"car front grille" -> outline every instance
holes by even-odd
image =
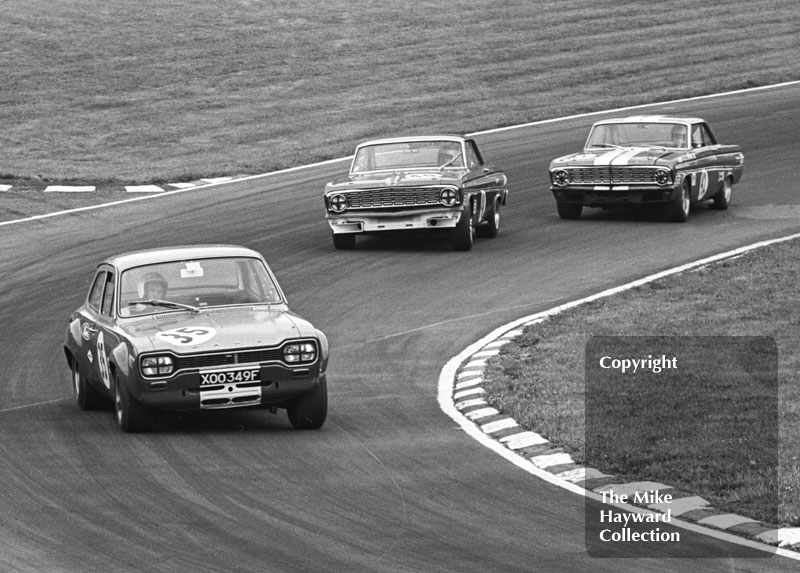
[[[174,367],[175,371],[242,364],[266,362],[280,362],[283,357],[282,349],[278,348],[272,348],[268,349],[259,349],[245,350],[233,352],[232,351],[213,354],[178,356],[174,357]]]
[[[439,205],[440,188],[420,187],[405,187],[403,188],[383,188],[355,191],[346,193],[348,209],[366,209],[392,207],[422,206]]]
[[[567,168],[571,183],[576,184],[644,184],[655,183],[655,174],[658,169],[651,167],[604,166],[596,166],[598,167],[576,168]]]

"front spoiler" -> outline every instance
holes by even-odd
[[[410,212],[378,213],[374,212],[339,215],[327,214],[326,218],[331,229],[334,234],[343,234],[422,229],[440,229],[455,228],[462,215],[462,210],[429,210],[421,212],[417,211]]]

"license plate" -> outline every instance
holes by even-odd
[[[200,372],[201,381],[201,385],[212,385],[260,381],[260,369],[256,368],[245,369],[211,372]]]

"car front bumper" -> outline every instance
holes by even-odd
[[[136,383],[132,384],[131,394],[144,407],[155,410],[173,410],[180,411],[206,409],[218,409],[279,406],[304,396],[313,391],[325,377],[325,373],[319,373],[319,364],[309,367],[298,367],[293,369],[272,365],[260,367],[260,380],[252,382],[236,382],[201,385],[199,371],[190,371],[179,374],[165,381],[137,379]]]
[[[595,185],[597,186],[574,187],[561,187],[551,186],[550,188],[557,202],[567,204],[573,204],[593,207],[660,204],[667,203],[675,200],[680,191],[680,186],[672,187],[629,185]]]
[[[445,209],[386,212],[371,211],[357,212],[351,212],[340,215],[329,213],[325,216],[333,234],[363,233],[420,229],[428,229],[455,228],[462,215],[461,207],[456,209]]]

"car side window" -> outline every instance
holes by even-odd
[[[466,161],[468,169],[476,169],[480,167],[482,163],[479,152],[477,150],[473,141],[467,141],[465,146],[466,150]]]
[[[692,147],[695,148],[712,145],[716,142],[705,124],[697,124],[692,127]]]
[[[101,314],[108,317],[112,316],[113,301],[115,288],[114,273],[109,271],[106,275],[104,294],[102,299]]]
[[[88,305],[99,312],[102,299],[103,289],[105,285],[106,275],[107,274],[105,270],[98,272],[91,287],[87,301]]]

